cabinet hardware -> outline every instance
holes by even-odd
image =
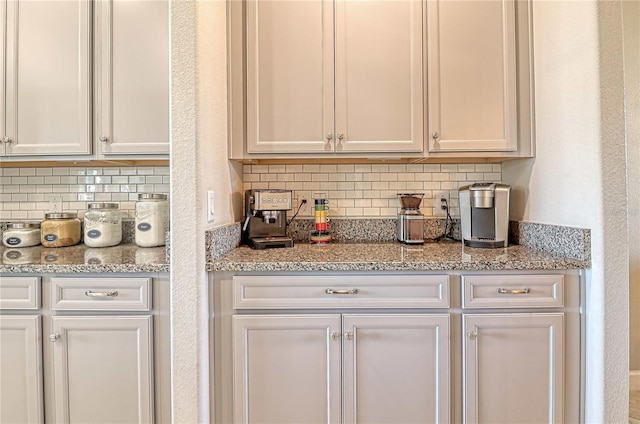
[[[518,295],[523,294],[527,294],[531,293],[529,288],[519,289],[512,289],[498,288],[497,291],[498,294],[511,294]]]
[[[435,131],[433,132],[432,133],[432,139],[437,140],[439,137],[439,133]]]
[[[85,296],[90,297],[117,297],[118,295],[118,291],[114,290],[105,292],[94,292],[90,290],[86,290],[88,291],[85,291]]]
[[[58,340],[60,338],[60,334],[56,333],[53,333],[49,335],[49,338],[50,342],[54,342]]]
[[[333,138],[333,134],[331,133],[327,133],[326,137],[328,141],[332,140]]]
[[[339,140],[343,140],[344,138],[344,137],[343,133],[338,133],[338,136],[337,136]]]
[[[339,332],[332,332],[330,336],[333,341],[335,341],[339,339],[341,335]]]
[[[353,332],[347,332],[344,334],[344,338],[347,340],[353,340],[353,336],[354,336]]]
[[[8,144],[12,143],[12,139],[7,136],[5,136],[2,140],[3,143]]]
[[[109,140],[108,136],[102,135],[99,137],[99,141],[103,143],[107,143]]]
[[[473,341],[477,339],[477,333],[473,331],[469,331],[467,334],[468,338]]]
[[[355,288],[348,290],[337,290],[329,288],[328,287],[325,291],[326,294],[344,295],[357,294],[359,289]]]

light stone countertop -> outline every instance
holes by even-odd
[[[169,271],[165,247],[142,248],[134,244],[122,244],[117,246],[101,248],[90,248],[82,244],[70,247],[48,248],[40,246],[25,248],[8,248],[0,245],[0,274],[93,273],[165,273]]]
[[[461,242],[428,243],[423,245],[409,246],[398,243],[336,243],[325,245],[315,245],[299,242],[292,248],[283,248],[260,250],[254,250],[246,246],[236,248],[220,258],[207,263],[207,271],[246,272],[342,271],[417,271],[492,270],[551,270],[584,269],[590,268],[590,261],[564,257],[519,245],[510,246],[506,248],[490,249],[463,247]]]

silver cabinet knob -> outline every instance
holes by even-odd
[[[107,143],[109,140],[108,136],[102,135],[99,137],[99,141],[103,143]]]
[[[60,334],[56,333],[53,333],[49,335],[49,339],[51,342],[55,342],[56,341],[60,338]]]
[[[334,341],[338,340],[340,338],[341,334],[338,332],[332,332],[331,335],[331,339]]]
[[[435,131],[433,132],[432,133],[432,139],[434,139],[435,140],[439,138],[439,133]]]
[[[344,138],[344,134],[342,133],[338,133],[338,138],[339,140],[343,140]]]
[[[473,341],[477,339],[477,333],[473,331],[469,331],[467,334],[467,337],[471,340]]]
[[[333,134],[331,133],[327,133],[326,138],[326,139],[330,141],[331,140],[333,139]]]
[[[12,139],[10,137],[6,136],[2,139],[2,141],[3,143],[8,144],[12,143]]]
[[[347,332],[344,334],[344,338],[347,340],[353,340],[353,334],[354,336],[353,332]]]

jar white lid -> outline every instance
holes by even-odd
[[[45,219],[73,219],[77,218],[77,213],[68,212],[65,212],[61,213],[46,213],[45,215]]]
[[[88,209],[118,209],[119,205],[116,203],[89,203],[88,205]]]
[[[17,222],[15,223],[8,223],[7,225],[7,229],[23,229],[40,228],[40,225],[41,226],[39,222]]]
[[[138,199],[140,200],[149,199],[159,199],[166,200],[168,196],[166,194],[146,193],[142,193],[138,195]]]

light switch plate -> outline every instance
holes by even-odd
[[[62,196],[56,195],[49,197],[49,211],[53,213],[58,213],[62,212]]]
[[[210,224],[211,223],[215,221],[215,192],[213,191],[207,191],[207,220]]]
[[[433,191],[434,203],[434,216],[438,216],[445,217],[447,216],[446,210],[441,207],[445,205],[440,199],[446,199],[448,205],[450,208],[450,202],[449,191],[445,190],[441,191]]]

